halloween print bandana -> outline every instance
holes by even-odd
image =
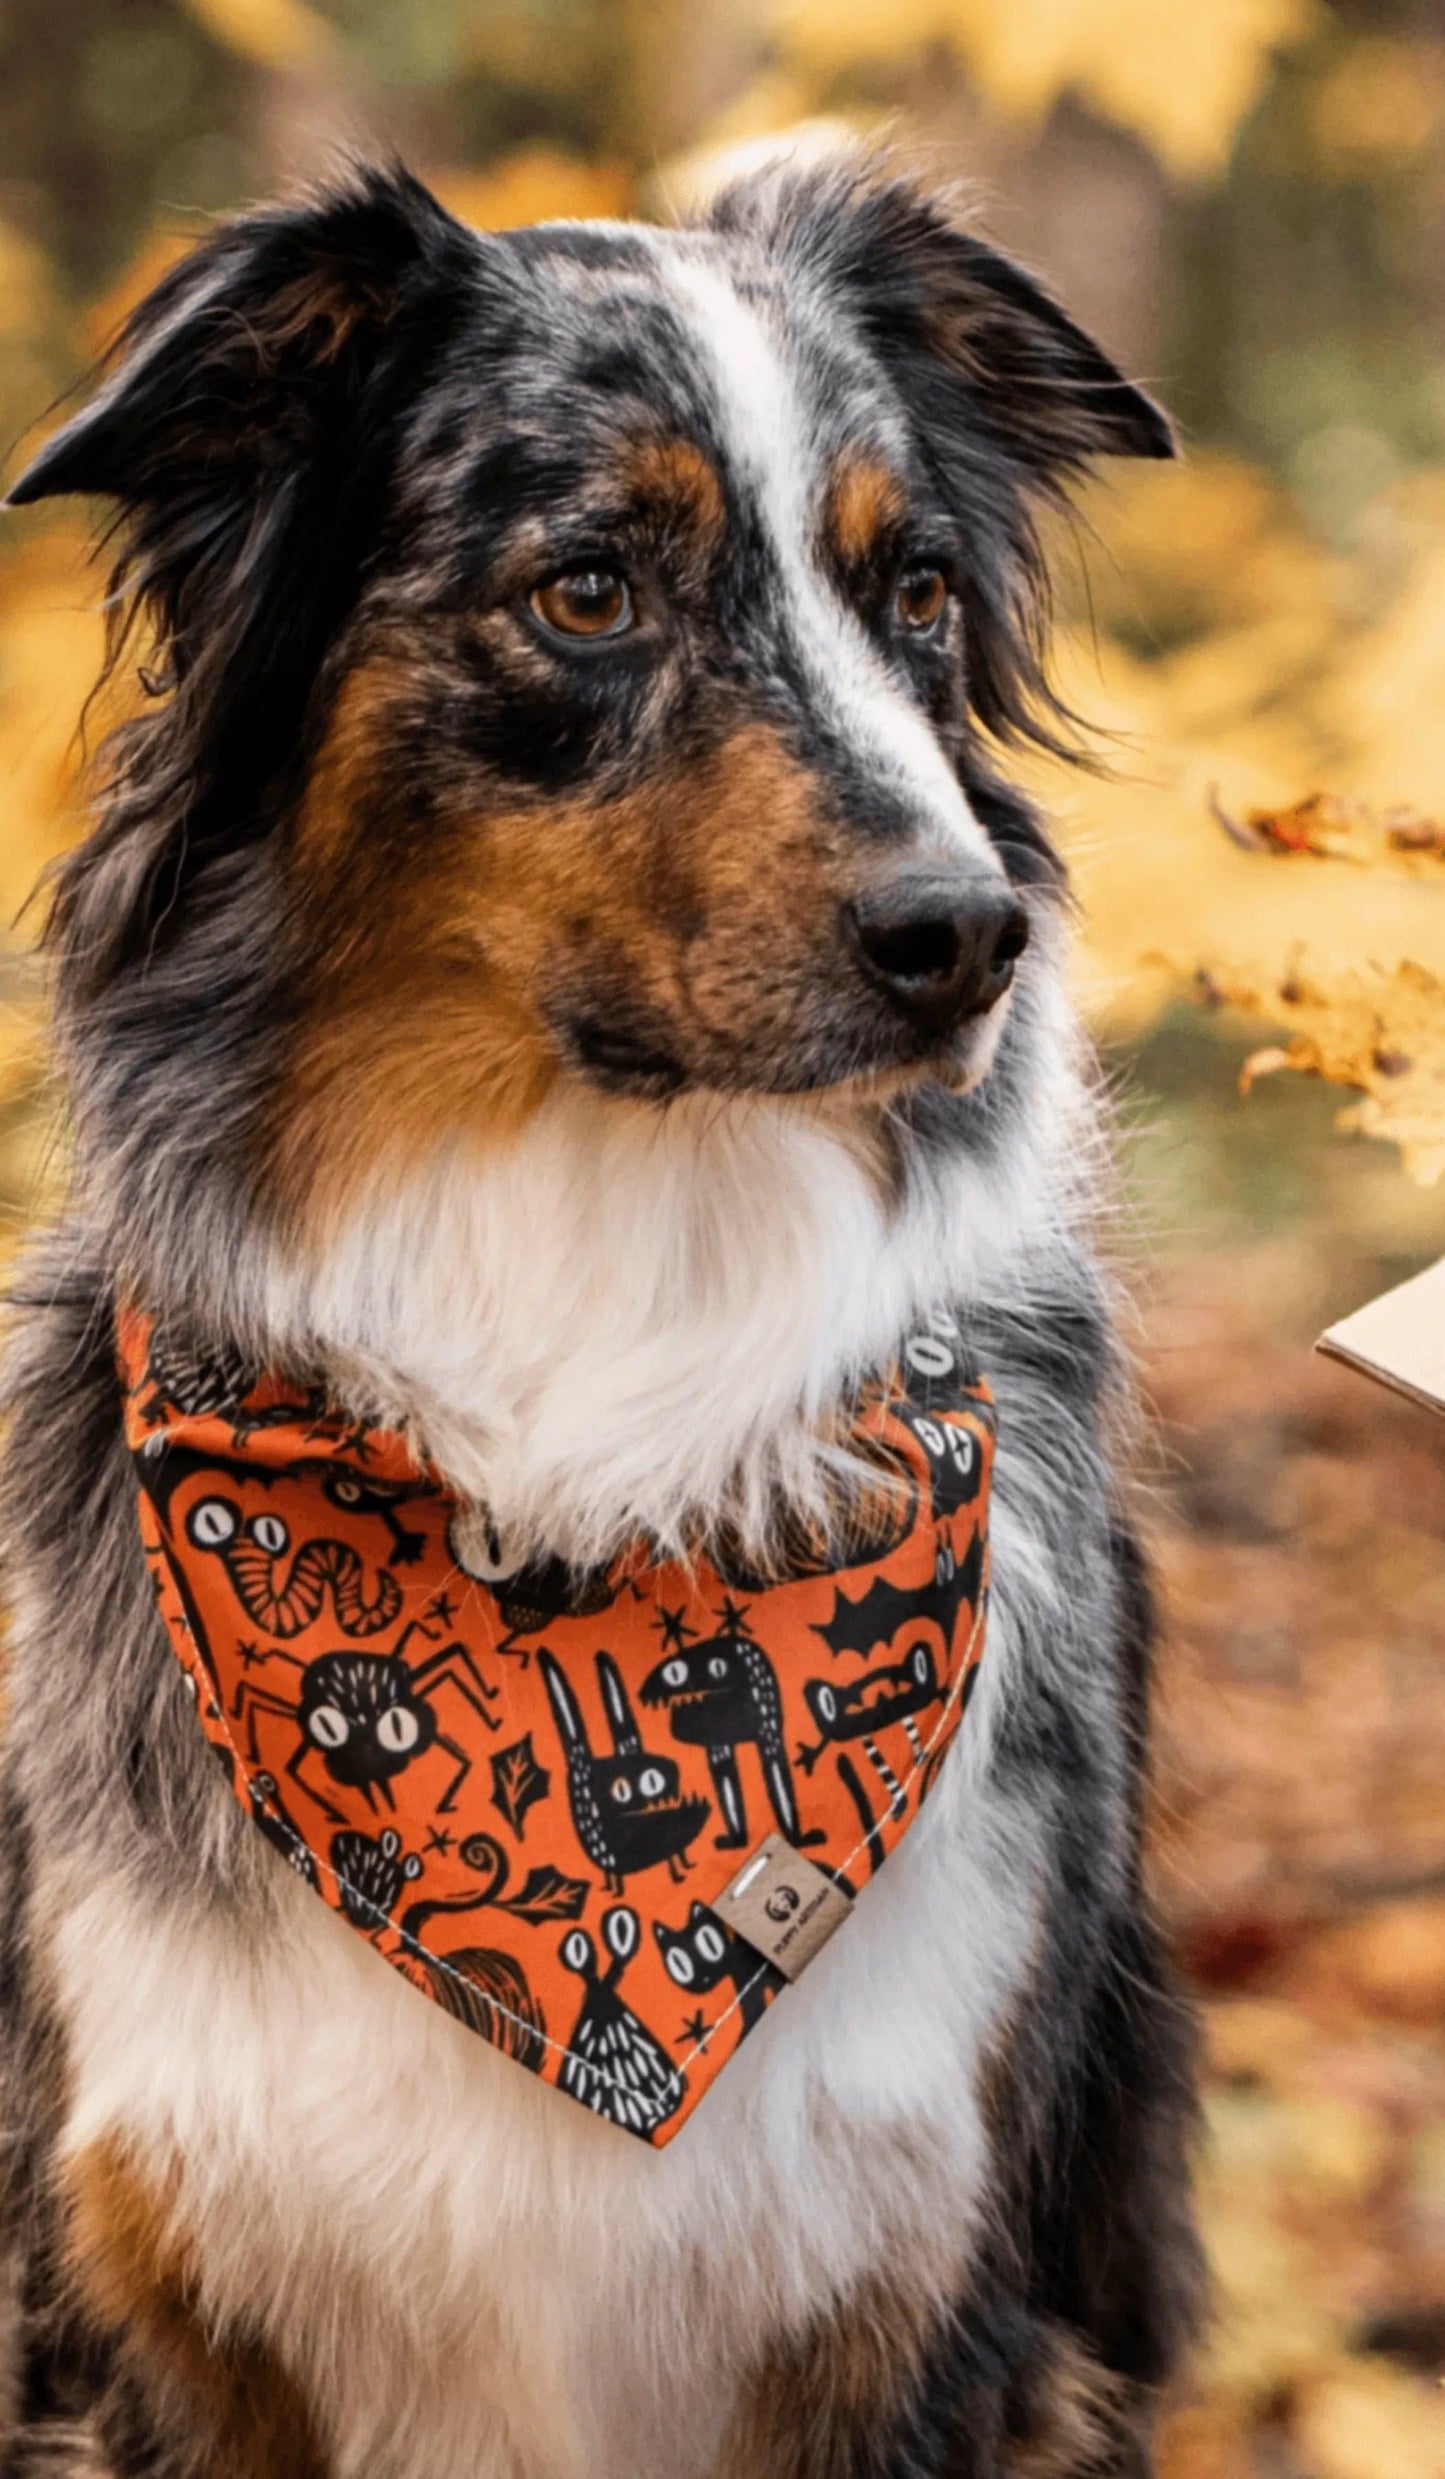
[[[906,1341],[895,1381],[861,1403],[854,1444],[879,1475],[841,1548],[798,1542],[774,1581],[729,1558],[659,1561],[642,1542],[592,1572],[544,1562],[508,1568],[486,1526],[392,1433],[355,1425],[294,1385],[194,1352],[127,1312],[119,1339],[144,1545],[160,1609],[210,1743],[257,1827],[315,1891],[415,1987],[513,2059],[615,2125],[658,2145],[670,2139],[787,1981],[727,1915],[764,1844],[793,1876],[764,1907],[768,1920],[851,1904],[918,1814],[961,1719],[983,1645],[993,1415],[988,1386],[965,1368],[953,1329],[939,1322]]]

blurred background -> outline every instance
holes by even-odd
[[[130,303],[209,217],[317,168],[339,144],[397,147],[478,224],[685,209],[740,151],[884,128],[938,175],[968,182],[993,237],[1033,262],[1180,419],[1187,464],[1107,476],[1059,531],[1060,667],[1070,696],[1105,736],[1106,775],[1037,774],[1069,851],[1082,903],[1079,987],[1118,1088],[1127,1187],[1118,1232],[1159,1439],[1147,1476],[1167,1620],[1154,1822],[1155,1878],[1207,2016],[1210,2079],[1202,2193],[1218,2303],[1196,2378],[1166,2427],[1164,2479],[1443,2479],[1445,2436],[1445,1423],[1310,1357],[1320,1325],[1445,1250],[1445,101],[1445,8],[1432,0],[540,0],[536,0],[0,0],[0,441],[31,445]],[[79,827],[77,720],[99,658],[98,582],[77,517],[7,517],[0,532],[0,1049],[0,1241],[6,1249],[56,1176],[56,1140],[40,1084],[39,990],[21,906],[45,863]]]

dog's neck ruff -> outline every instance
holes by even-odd
[[[879,1480],[860,1494],[844,1541],[796,1538],[772,1581],[725,1553],[663,1562],[640,1541],[600,1570],[509,1564],[487,1526],[392,1432],[358,1426],[296,1385],[187,1352],[139,1313],[125,1313],[118,1340],[144,1547],[161,1611],[207,1738],[258,1828],[305,1881],[415,1987],[508,2055],[618,2127],[657,2145],[670,2139],[775,1996],[841,1920],[919,1812],[961,1720],[983,1645],[993,1404],[941,1321],[905,1341],[896,1380],[861,1401],[852,1445]]]

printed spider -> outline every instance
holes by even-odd
[[[374,1811],[379,1791],[387,1807],[394,1808],[393,1778],[435,1744],[455,1761],[456,1770],[436,1809],[449,1812],[475,1761],[441,1726],[429,1698],[445,1683],[456,1689],[490,1731],[501,1726],[486,1709],[500,1692],[484,1683],[470,1649],[458,1639],[433,1649],[412,1668],[403,1656],[408,1638],[418,1632],[427,1644],[435,1642],[425,1618],[409,1624],[391,1653],[344,1649],[307,1660],[275,1650],[270,1658],[291,1663],[300,1673],[300,1694],[294,1701],[244,1677],[237,1686],[231,1712],[247,1726],[251,1762],[258,1764],[257,1715],[266,1711],[296,1722],[302,1737],[285,1771],[311,1793],[332,1821],[343,1826],[349,1818],[301,1775],[307,1758],[317,1754],[333,1783],[361,1791]]]

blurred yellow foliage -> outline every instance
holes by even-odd
[[[592,162],[550,146],[532,145],[514,150],[482,172],[472,168],[431,171],[427,177],[440,200],[459,219],[481,229],[503,230],[541,221],[616,217],[627,213],[635,186],[630,168],[619,160]]]
[[[323,58],[333,45],[333,32],[323,17],[303,0],[183,0],[190,14],[223,44],[259,65],[273,69],[294,68]]]
[[[1320,84],[1312,99],[1311,120],[1313,138],[1324,162],[1354,171],[1377,165],[1397,171],[1401,161],[1427,144],[1439,128],[1445,109],[1445,90],[1436,60],[1419,45],[1383,35],[1356,45]]]
[[[147,233],[140,246],[105,290],[87,307],[84,324],[85,340],[92,354],[99,356],[114,340],[128,316],[200,235],[195,231],[156,228]]]
[[[871,0],[779,0],[780,29],[787,54],[823,76],[936,41],[956,45],[987,98],[1007,115],[1037,121],[1064,95],[1076,94],[1117,124],[1140,136],[1174,174],[1188,179],[1217,175],[1226,164],[1236,130],[1258,97],[1277,49],[1301,40],[1318,21],[1313,0],[1215,0],[1205,6],[1160,6],[1157,0],[995,0],[899,0],[883,11]]]
[[[1090,1013],[1123,1029],[1141,1027],[1176,989],[1190,982],[1281,1027],[1291,1038],[1275,1064],[1306,1068],[1361,1090],[1348,1125],[1399,1142],[1418,1177],[1437,1177],[1445,1154],[1445,869],[1437,852],[1391,839],[1405,812],[1423,824],[1445,797],[1445,530],[1425,520],[1445,503],[1445,479],[1429,474],[1386,490],[1371,516],[1386,551],[1384,583],[1364,584],[1361,569],[1319,547],[1264,478],[1232,460],[1202,456],[1188,465],[1112,475],[1085,501],[1084,520],[1103,548],[1090,563],[1091,595],[1075,594],[1060,646],[1059,675],[1070,704],[1107,735],[1108,772],[1098,778],[1037,769],[1036,785],[1059,822],[1082,902],[1081,992]],[[1296,858],[1238,848],[1218,822],[1256,809],[1273,817],[1320,784],[1340,797],[1315,818],[1320,841]]]
[[[1445,2479],[1445,2420],[1439,2390],[1390,2366],[1354,2361],[1343,2365],[1309,2395],[1299,2423],[1298,2440],[1313,2479]]]
[[[49,262],[37,244],[6,223],[0,222],[0,337],[30,334],[43,311],[52,288]]]

